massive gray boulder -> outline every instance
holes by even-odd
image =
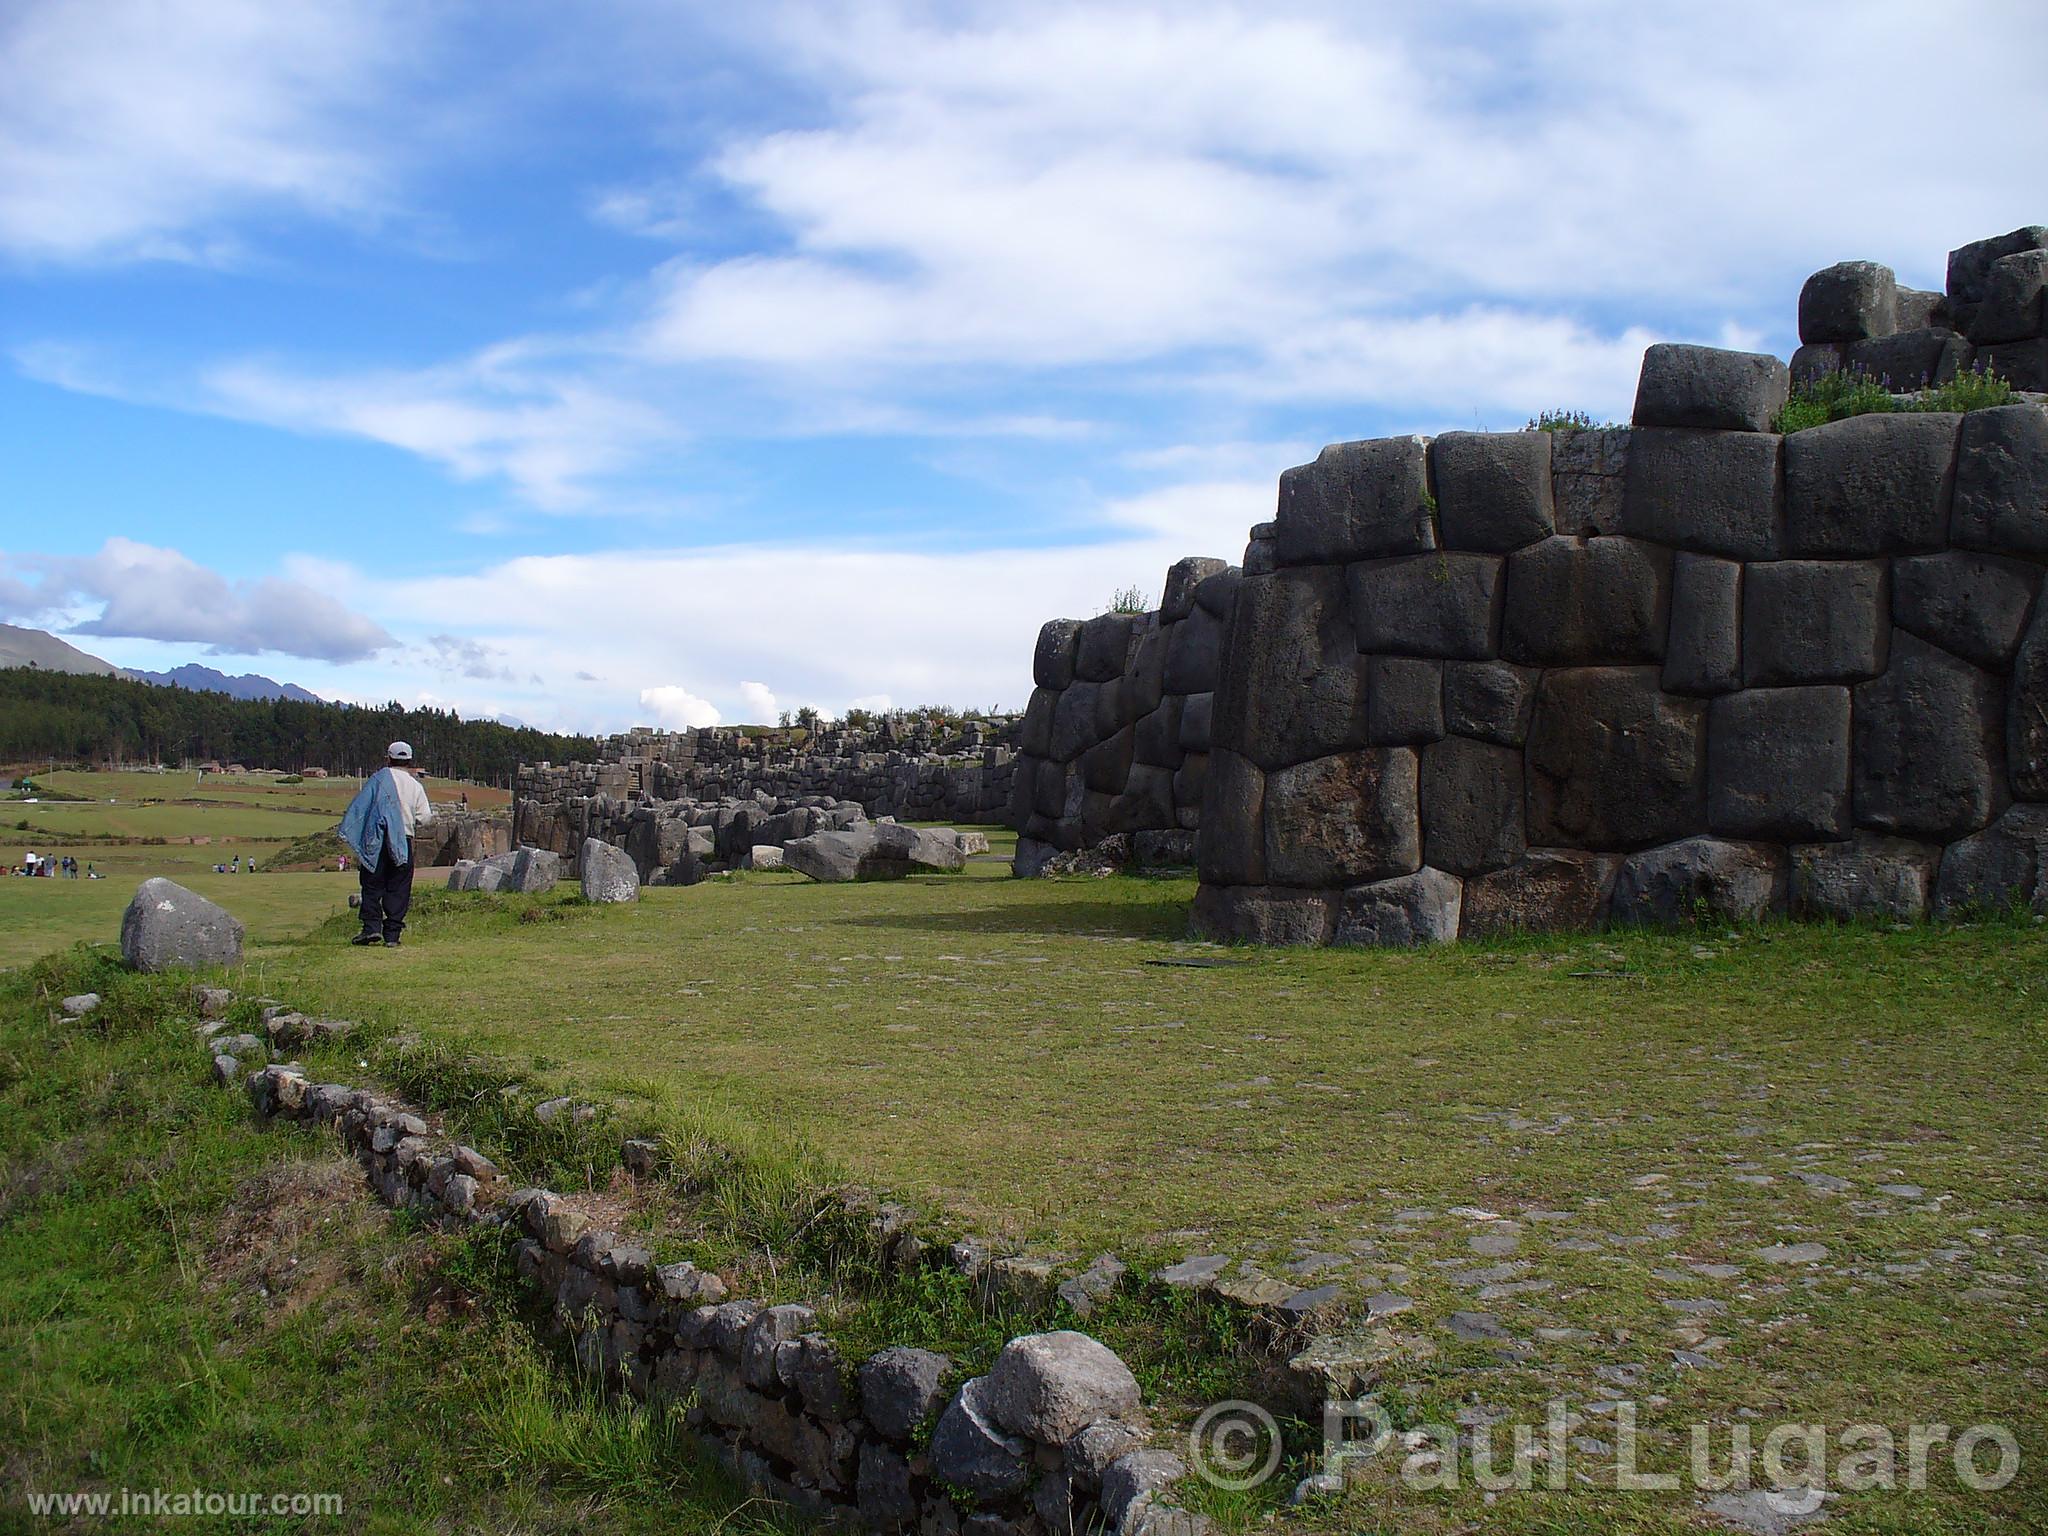
[[[1788,555],[1857,558],[1936,551],[1946,542],[1961,415],[1929,412],[1863,414],[1803,430],[1784,438],[1785,514],[1784,552]]]
[[[1798,302],[1798,331],[1802,342],[1849,342],[1890,333],[1896,324],[1897,282],[1891,269],[1871,261],[1846,261],[1814,273],[1803,285]]]
[[[2009,685],[2006,726],[2006,746],[2011,789],[2016,796],[2029,801],[2048,801],[2048,604],[2043,604],[2032,621],[2017,655]]]
[[[582,845],[580,857],[580,887],[584,899],[595,903],[616,904],[637,901],[640,891],[640,878],[633,860],[624,850],[595,838],[587,838]]]
[[[1873,378],[1901,392],[1945,383],[1972,364],[1973,347],[1947,327],[1928,327],[1903,331],[1886,337],[1866,339],[1849,345],[1840,365],[1845,370]]]
[[[1420,745],[1437,740],[1444,735],[1442,661],[1400,655],[1374,655],[1366,658],[1368,694],[1366,740],[1373,747]]]
[[[1637,853],[1623,861],[1613,889],[1610,911],[1612,921],[1622,924],[1673,926],[1703,920],[1756,921],[1784,909],[1786,893],[1786,856],[1782,849],[1767,844],[1736,842],[1701,836]]]
[[[1946,290],[1954,325],[1966,332],[1974,322],[1978,306],[1984,301],[1993,267],[2003,258],[2027,250],[2048,247],[2048,226],[2023,226],[2004,235],[1967,243],[1949,253],[1946,276]]]
[[[1333,930],[1335,891],[1256,885],[1223,886],[1203,884],[1191,908],[1191,925],[1198,936],[1219,942],[1237,942],[1270,945],[1323,945],[1329,942]]]
[[[1348,569],[1348,592],[1359,650],[1484,661],[1496,653],[1501,603],[1503,562],[1499,556],[1446,550],[1424,555],[1355,564]]]
[[[1421,824],[1424,829],[1422,856],[1427,865],[1456,874],[1477,873],[1515,863],[1525,851],[1523,754],[1513,748],[1464,737],[1448,737],[1423,749],[1420,789]]]
[[[1245,578],[1240,585],[1231,636],[1217,693],[1216,719],[1229,727],[1215,741],[1269,771],[1365,744],[1367,667],[1358,649],[1346,602],[1344,571],[1320,565]]]
[[[1731,692],[1742,683],[1742,563],[1695,553],[1680,553],[1674,559],[1670,626],[1663,676],[1664,689],[1678,693],[1710,695]]]
[[[1214,885],[1252,886],[1266,883],[1264,825],[1266,774],[1239,753],[1217,749],[1208,755],[1202,824],[1198,839],[1198,867],[1203,881]]]
[[[1279,885],[1319,887],[1343,886],[1413,872],[1421,860],[1418,814],[1417,756],[1412,750],[1388,749],[1334,754],[1267,775],[1264,788],[1264,878]]]
[[[1966,413],[1963,419],[1958,448],[1951,536],[1957,546],[2040,559],[2048,558],[2048,410],[2037,404],[2024,403]]]
[[[2048,912],[2048,880],[2044,880],[2044,865],[2048,865],[2048,805],[2020,804],[2010,806],[1998,820],[1980,832],[1952,843],[1941,856],[1932,910],[1937,918],[1950,919],[2017,908]]]
[[[1519,748],[1525,741],[1534,707],[1537,670],[1504,662],[1452,662],[1445,663],[1443,678],[1444,729],[1448,733]]]
[[[559,882],[562,859],[552,851],[530,847],[523,847],[514,853],[499,888],[508,891],[523,894],[537,894],[551,889]]]
[[[1714,699],[1708,717],[1708,821],[1713,832],[1736,838],[1764,838],[1793,842],[1847,837],[1850,830],[1850,692],[1845,686],[1756,688]]]
[[[1619,862],[1618,856],[1571,849],[1532,848],[1516,864],[1466,879],[1459,912],[1462,937],[1483,938],[1513,933],[1588,929],[1605,921]]]
[[[1692,551],[1739,559],[1770,559],[1778,555],[1781,536],[1778,515],[1782,439],[1771,433],[1735,433],[1663,428],[1637,428],[1630,433],[1620,525],[1602,525],[1599,531],[1624,533]]]
[[[1752,563],[1745,570],[1742,586],[1743,615],[1742,660],[1744,682],[1752,687],[1859,681],[1876,675],[1884,669],[1889,621],[1884,561],[1786,560]]]
[[[959,872],[966,865],[959,834],[952,829],[923,829],[892,822],[862,823],[842,831],[819,832],[785,844],[782,865],[823,883],[896,879],[919,873]]]
[[[1772,431],[1775,416],[1788,400],[1790,377],[1787,365],[1773,355],[1740,352],[1693,345],[1657,344],[1646,349],[1632,419],[1638,427],[1689,428],[1758,433]]]
[[[1429,447],[1442,541],[1450,549],[1506,553],[1555,533],[1551,432],[1500,433],[1452,432],[1437,437]]]
[[[977,1377],[965,1383],[940,1416],[930,1442],[931,1470],[942,1482],[985,1500],[995,1501],[1023,1492],[1030,1476],[1030,1446],[1021,1436],[1006,1430],[996,1419],[990,1399],[988,1377]]]
[[[1898,626],[1983,668],[2002,671],[2013,662],[2041,581],[2040,569],[2026,562],[1985,554],[1949,551],[1938,554],[1903,558],[1892,561],[1892,610]]]
[[[1891,640],[1891,664],[1883,676],[1855,687],[1853,705],[1853,797],[1855,821],[1861,827],[1897,835],[1947,841],[1980,829],[2000,810],[2005,797],[2005,762],[2000,749],[1999,690],[1992,676],[1900,629]]]
[[[2048,249],[2033,249],[2012,253],[1994,262],[1988,273],[1981,302],[1968,330],[1971,342],[1980,345],[2027,340],[2044,334],[2044,295],[2048,295]]]
[[[163,877],[143,881],[123,914],[120,940],[123,957],[132,968],[146,972],[238,965],[242,958],[244,925],[222,907]]]
[[[1430,550],[1437,543],[1429,508],[1425,442],[1415,436],[1330,445],[1312,463],[1285,471],[1281,476],[1276,523],[1277,558],[1281,566],[1347,562]]]
[[[878,1432],[895,1441],[908,1444],[917,1430],[945,1401],[943,1385],[953,1368],[949,1357],[914,1347],[893,1347],[879,1352],[861,1365],[858,1377],[863,1416]]]
[[[1339,900],[1332,937],[1333,944],[1384,947],[1408,947],[1449,942],[1458,938],[1463,881],[1443,870],[1426,867],[1412,874],[1357,886],[1344,891]]]
[[[1942,850],[1934,845],[1859,833],[1850,841],[1810,844],[1791,849],[1790,906],[1793,916],[1847,921],[1868,920],[1918,922],[1926,917]]]
[[[1609,850],[1624,850],[1683,837],[1705,827],[1704,702],[1661,692],[1656,668],[1600,668],[1552,670],[1542,676],[1527,750],[1529,839],[1539,846]]]
[[[859,878],[862,858],[874,847],[873,824],[864,824],[859,827],[843,831],[815,833],[788,843],[784,848],[784,866],[823,883],[849,882]]]
[[[1666,641],[1671,554],[1661,546],[1631,538],[1604,536],[1581,540],[1560,536],[1530,546],[1508,557],[1500,653],[1511,662],[1551,666],[1618,664],[1661,661]]]

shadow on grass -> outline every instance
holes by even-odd
[[[1190,937],[1186,902],[1085,901],[1077,900],[981,908],[970,911],[886,913],[840,916],[823,919],[830,926],[939,933],[1017,933],[1084,936],[1098,934],[1176,942]]]

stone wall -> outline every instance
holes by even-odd
[[[513,838],[572,857],[586,834],[613,838],[590,826],[588,803],[766,801],[855,803],[872,816],[921,821],[999,822],[1010,804],[1019,724],[1015,716],[968,720],[947,731],[922,722],[885,719],[865,729],[834,728],[807,735],[788,731],[752,732],[731,726],[672,733],[636,730],[603,742],[598,763],[521,765],[515,778]]]
[[[1020,833],[1016,869],[1035,874],[1052,854],[1092,846],[1117,833],[1131,834],[1140,863],[1191,863],[1211,746],[1211,720],[1227,625],[1241,573],[1220,559],[1187,558],[1169,569],[1160,610],[1144,614],[1106,613],[1090,620],[1051,620],[1040,630],[1033,662],[1035,688],[1022,722],[1008,823]]]
[[[493,812],[458,810],[437,807],[433,819],[416,829],[413,838],[413,860],[417,867],[448,867],[465,860],[478,861],[511,850],[511,817]]]
[[[833,1526],[888,1532],[919,1530],[953,1536],[1060,1536],[1091,1529],[1127,1536],[1208,1536],[1210,1521],[1173,1503],[1172,1485],[1188,1474],[1178,1457],[1157,1447],[1136,1379],[1118,1355],[1089,1334],[1064,1329],[1012,1338],[985,1374],[966,1377],[949,1357],[916,1347],[892,1346],[859,1361],[846,1357],[811,1306],[731,1298],[723,1278],[688,1261],[662,1263],[635,1237],[599,1225],[618,1208],[584,1194],[514,1187],[486,1155],[447,1136],[428,1113],[382,1092],[313,1078],[294,1061],[246,1069],[247,1059],[339,1040],[355,1032],[351,1022],[311,1018],[278,1004],[263,1009],[261,1037],[224,1022],[232,993],[197,987],[198,1037],[222,1086],[244,1088],[256,1113],[333,1130],[384,1203],[440,1227],[502,1229],[520,1282],[536,1294],[590,1376],[636,1400],[679,1408],[694,1439],[752,1490]],[[882,1264],[892,1271],[945,1267],[987,1282],[987,1296],[1011,1298],[993,1264],[972,1245],[931,1246],[909,1231],[904,1208],[848,1197],[849,1225],[865,1216]],[[652,1140],[629,1140],[622,1150],[633,1177],[660,1176],[663,1148]],[[561,1098],[533,1106],[536,1118],[578,1123],[596,1112]],[[100,1005],[96,994],[67,999],[66,1017],[83,1017]]]
[[[1788,390],[1788,366],[1764,356],[1660,345],[1646,355],[1632,428],[1580,433],[1464,433],[1341,444],[1282,476],[1267,570],[1238,582],[1211,725],[1195,922],[1210,936],[1271,942],[1410,943],[1528,929],[1772,914],[1911,920],[2019,900],[2048,906],[2048,606],[2037,601],[2048,556],[2048,400],[1978,411],[1862,415],[1782,437],[1768,429]],[[1952,258],[1949,309],[1985,336],[1989,271],[2033,283],[2033,325],[2040,326],[2042,252],[1981,262],[1969,246]],[[1850,306],[1897,305],[1877,282]]]

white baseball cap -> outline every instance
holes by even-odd
[[[410,744],[402,740],[392,742],[387,748],[387,760],[397,762],[412,762],[414,754]]]

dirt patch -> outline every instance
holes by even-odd
[[[362,1237],[384,1218],[365,1186],[361,1169],[349,1158],[329,1156],[268,1167],[240,1183],[201,1255],[203,1292],[226,1298],[231,1305],[272,1315],[297,1313],[353,1280]],[[424,1244],[403,1251],[397,1263],[424,1264]]]

